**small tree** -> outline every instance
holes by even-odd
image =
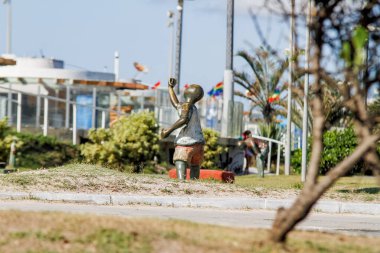
[[[380,83],[380,68],[373,63],[379,62],[379,53],[377,46],[380,41],[380,37],[369,33],[370,27],[379,27],[380,17],[380,4],[378,0],[371,0],[356,2],[337,0],[327,0],[323,1],[315,1],[315,15],[310,24],[313,46],[311,51],[312,67],[307,71],[314,77],[310,88],[312,97],[311,105],[313,118],[313,134],[312,151],[306,181],[303,189],[293,204],[288,208],[279,208],[273,224],[271,234],[271,239],[276,242],[284,242],[289,232],[301,221],[307,216],[314,205],[325,192],[341,177],[349,171],[362,159],[372,169],[380,185],[380,158],[376,151],[376,145],[380,139],[380,134],[375,131],[375,127],[380,124],[380,119],[378,115],[371,117],[366,109],[366,99],[369,88],[373,85]],[[327,128],[330,122],[326,122],[326,112],[323,105],[324,83],[339,92],[346,110],[350,111],[358,144],[354,150],[329,171],[323,179],[317,179],[324,148],[323,141],[323,133]],[[329,69],[329,60],[333,61],[334,69]],[[300,70],[297,59],[295,59],[296,68]],[[338,77],[342,82],[335,82]],[[284,7],[283,2],[280,8]]]
[[[80,145],[81,153],[84,157],[86,162],[93,162],[110,166],[122,170],[124,170],[133,165],[133,172],[141,172],[143,167],[146,162],[152,160],[155,155],[157,155],[159,148],[158,142],[159,138],[157,132],[158,128],[153,113],[145,112],[141,113],[133,114],[127,117],[122,117],[117,121],[108,129],[94,129],[90,130],[89,135],[90,142]]]

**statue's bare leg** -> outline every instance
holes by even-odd
[[[177,174],[177,179],[182,180],[186,180],[186,171],[187,163],[183,161],[177,160],[179,161],[175,161],[176,170]]]
[[[199,179],[200,173],[200,166],[198,165],[191,165],[190,170],[190,179]]]

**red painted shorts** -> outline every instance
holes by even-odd
[[[183,161],[187,162],[188,165],[201,165],[202,162],[204,158],[204,145],[202,144],[195,144],[191,146],[177,146],[175,147],[175,151],[173,157],[173,161]]]

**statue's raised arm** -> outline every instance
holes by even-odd
[[[168,87],[169,92],[170,100],[173,106],[176,108],[178,107],[179,102],[174,90],[175,85],[176,87],[177,81],[175,78],[170,78],[168,82],[169,89]]]

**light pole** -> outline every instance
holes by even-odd
[[[170,39],[169,45],[170,43],[169,54],[169,78],[173,76],[173,63],[174,45],[174,12],[170,11],[169,10],[167,14],[168,16],[168,27],[170,30],[170,36],[169,41]]]
[[[295,19],[294,15],[295,7],[295,0],[291,0],[291,16],[290,37],[290,46],[289,67],[289,75],[288,94],[287,115],[287,133],[286,137],[285,158],[285,175],[289,175],[290,173],[290,164],[291,142],[291,115],[292,113],[291,108],[292,92],[291,88],[293,83],[293,73],[294,41],[293,43],[294,38],[294,34],[295,24],[294,19]]]
[[[224,73],[223,97],[222,120],[222,125],[221,134],[223,137],[227,137],[231,135],[231,127],[232,129],[231,122],[233,109],[233,101],[234,103],[233,94],[234,89],[233,76],[233,45],[234,23],[234,0],[227,0],[227,28],[226,51],[226,67]]]
[[[11,44],[12,30],[12,11],[11,0],[4,0],[3,4],[7,4],[7,34],[6,39],[7,37],[6,44],[6,52],[7,54],[11,54],[12,52]]]
[[[183,1],[185,0],[178,0],[177,10],[178,12],[176,41],[176,53],[175,60],[176,58],[175,73],[175,77],[177,80],[176,93],[179,94],[180,92],[180,77],[181,59],[181,55],[182,37],[183,17],[183,5],[184,7]]]
[[[302,155],[301,178],[301,182],[305,182],[306,178],[307,166],[307,148],[308,126],[308,102],[309,80],[309,72],[308,74],[309,66],[310,43],[310,34],[311,4],[311,0],[308,0],[307,15],[306,39],[305,56],[305,68],[306,72],[304,86],[304,96],[303,115],[302,138]]]
[[[114,53],[114,69],[115,81],[118,82],[120,78],[120,58],[119,53],[120,52],[116,51]]]

